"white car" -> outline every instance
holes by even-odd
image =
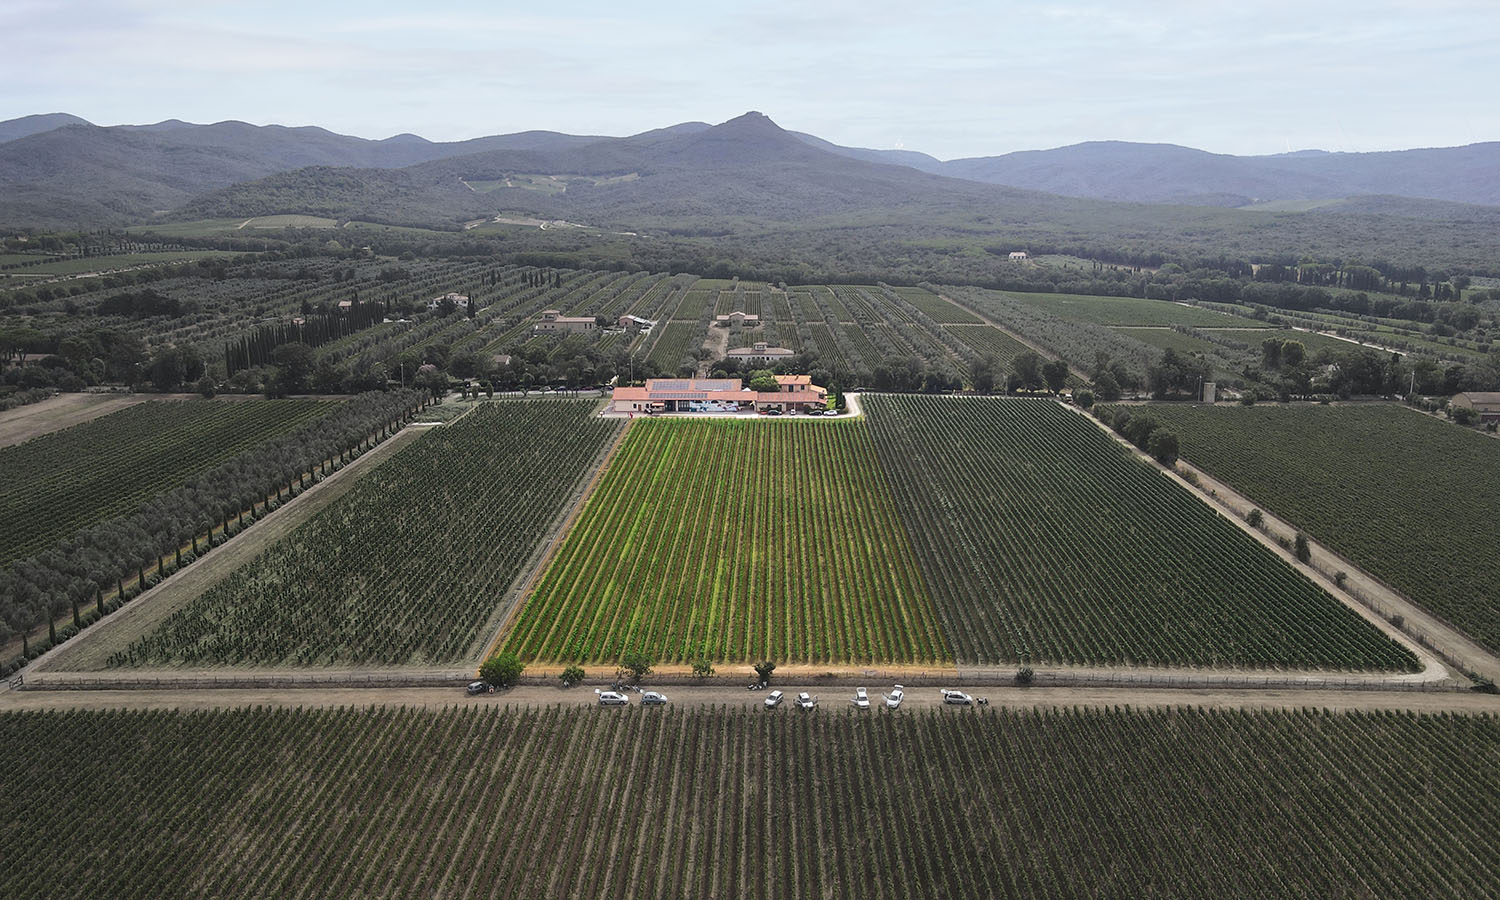
[[[783,692],[779,690],[774,690],[764,699],[764,704],[766,708],[774,708],[780,705],[784,696]]]
[[[973,699],[970,695],[958,690],[942,689],[943,701],[946,704],[963,705],[967,706],[972,705]]]
[[[595,692],[598,696],[599,705],[604,706],[623,706],[628,705],[629,701],[625,694],[614,691],[606,691],[595,688]]]
[[[852,700],[852,704],[860,709],[868,709],[870,704],[866,688],[862,687],[858,687]]]
[[[665,695],[656,691],[647,691],[642,694],[641,703],[643,706],[656,705],[667,705],[669,701]]]
[[[795,701],[799,708],[806,710],[814,709],[818,703],[818,698],[805,692],[801,692],[797,697]]]
[[[904,699],[904,686],[896,684],[891,693],[883,696],[887,710],[897,710]]]

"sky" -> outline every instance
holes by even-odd
[[[536,129],[621,136],[685,121],[719,122],[756,109],[784,126],[851,146],[919,150],[947,160],[1106,139],[1174,143],[1222,153],[1260,154],[1302,149],[1370,151],[1500,140],[1500,0],[1189,0],[1093,2],[909,2],[821,0],[738,2],[380,2],[253,0],[5,0],[0,9],[0,119],[67,111],[99,124],[239,120],[260,124],[313,125],[373,139],[407,131],[440,141]]]

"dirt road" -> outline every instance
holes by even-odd
[[[526,686],[471,698],[460,687],[428,688],[239,689],[174,691],[10,691],[0,694],[0,711],[52,709],[227,709],[260,706],[304,708],[394,706],[434,708],[482,705],[530,706],[560,704],[595,705],[598,701],[591,687]],[[1089,687],[1055,688],[991,687],[970,689],[969,693],[1006,708],[1117,707],[1153,708],[1183,706],[1244,709],[1289,709],[1320,708],[1335,711],[1403,710],[1418,712],[1500,713],[1500,696],[1471,692],[1246,690],[1121,688]],[[773,685],[787,695],[780,708],[766,713],[781,715],[805,714],[790,703],[799,691],[807,691],[821,699],[816,715],[838,714],[885,715],[880,692],[890,690],[890,684],[868,684],[873,708],[859,712],[851,706],[852,687],[779,683]],[[674,705],[693,707],[762,707],[766,693],[748,691],[738,683],[731,685],[661,687]],[[910,688],[899,712],[944,706],[937,687]],[[624,709],[600,709],[600,714],[640,714]],[[953,715],[967,714],[965,707],[949,707]],[[631,694],[631,706],[638,706],[638,696]]]

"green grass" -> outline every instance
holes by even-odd
[[[330,218],[308,215],[285,214],[255,217],[244,221],[238,228],[245,230],[254,229],[311,228],[332,228],[337,226],[337,220]]]
[[[645,897],[847,898],[1304,897],[1469,898],[1492,896],[1500,879],[1500,819],[1490,813],[1500,787],[1500,721],[1493,717],[1202,710],[901,711],[898,715],[722,709],[501,708],[473,700],[462,709],[252,709],[216,711],[0,713],[0,764],[7,773],[0,825],[47,852],[11,852],[0,869],[0,895],[8,897],[290,897]]]
[[[300,665],[456,663],[467,658],[485,624],[619,424],[593,416],[597,403],[575,399],[486,403],[452,424],[434,428],[364,477],[348,494],[303,524],[228,579],[216,585],[110,660],[111,665]]]
[[[1272,338],[1283,341],[1299,341],[1305,346],[1309,354],[1313,356],[1325,349],[1341,354],[1360,349],[1359,345],[1349,341],[1313,332],[1300,331],[1289,329],[1214,329],[1213,335],[1245,343],[1249,351],[1259,355],[1263,341]]]
[[[1111,297],[1045,293],[1027,293],[1004,291],[1004,295],[1068,320],[1101,325],[1144,326],[1160,326],[1181,325],[1213,327],[1255,327],[1258,322],[1198,307],[1186,306],[1168,301],[1126,297]]]
[[[189,261],[207,258],[226,258],[238,255],[227,251],[204,250],[200,251],[171,251],[139,253],[69,259],[27,268],[21,271],[28,275],[65,275],[112,270],[129,267]]]
[[[303,400],[194,401],[150,401],[0,450],[0,555],[0,564],[14,562],[99,521],[133,511],[150,498],[190,482],[193,477],[266,440],[289,433],[336,408],[337,401]]]
[[[627,650],[642,650],[664,661],[771,659],[786,662],[932,662],[949,656],[863,422],[638,420],[503,643],[504,648],[528,659],[614,662]]]
[[[1500,531],[1500,441],[1390,404],[1337,407],[1151,407],[1151,414],[1179,433],[1183,456],[1414,599],[1496,652],[1500,652]]]
[[[862,400],[881,460],[889,473],[901,514],[957,660],[994,663],[1039,662],[1096,665],[1225,666],[1352,670],[1414,670],[1416,658],[1177,484],[1134,457],[1086,418],[1050,401],[870,394]]]

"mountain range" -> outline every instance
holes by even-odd
[[[875,229],[917,225],[959,234],[1101,243],[1138,248],[1160,245],[1261,253],[1339,252],[1345,234],[1380,253],[1400,246],[1405,222],[1458,223],[1475,231],[1462,235],[1466,252],[1478,258],[1494,249],[1493,231],[1500,223],[1500,143],[1384,153],[1302,153],[1241,158],[1164,144],[1093,142],[1049,150],[945,161],[912,151],[851,148],[781,128],[765,115],[751,112],[718,125],[689,122],[622,138],[532,131],[441,144],[408,133],[373,141],[313,127],[258,126],[231,121],[202,126],[174,120],[141,126],[97,126],[63,113],[0,122],[0,224],[43,227],[118,225],[296,213],[453,229],[503,212],[687,237],[742,235],[769,228]]]

